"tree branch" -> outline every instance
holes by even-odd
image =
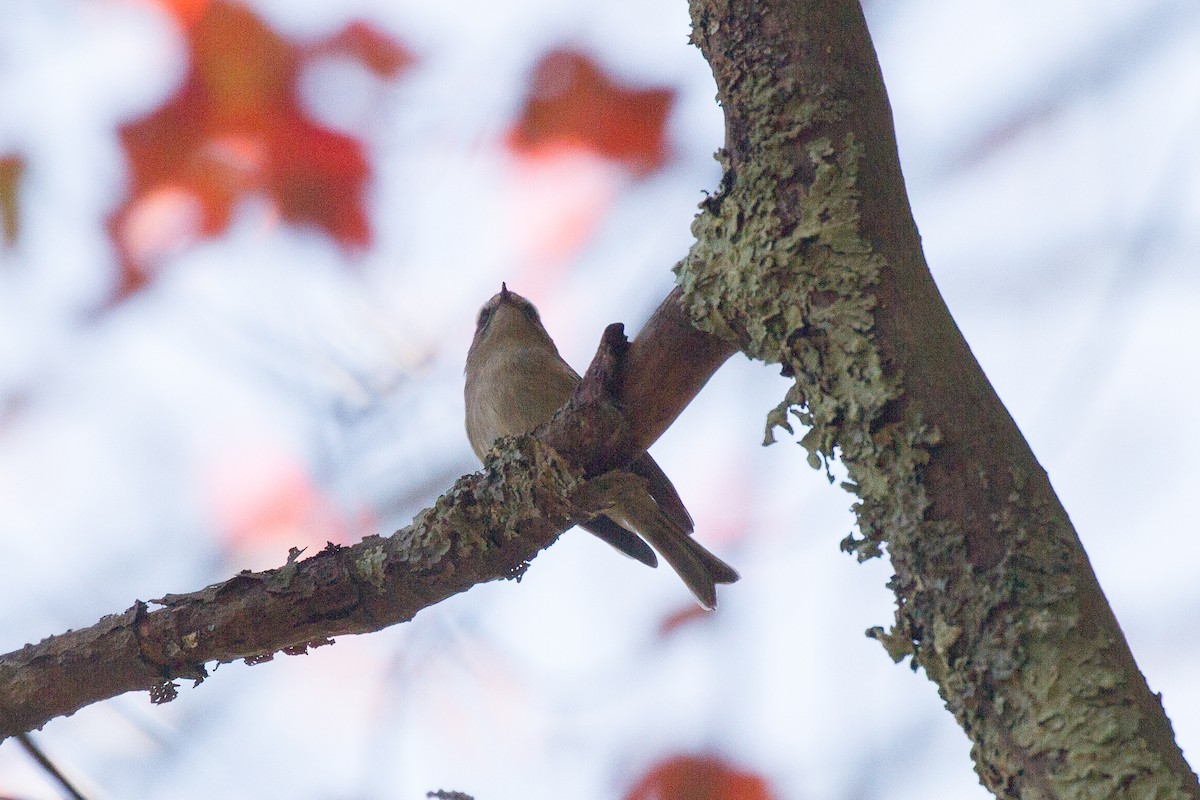
[[[682,292],[677,286],[662,302],[630,347],[621,373],[618,401],[630,424],[630,445],[639,453],[649,448],[667,429],[716,371],[738,349],[732,341],[698,330],[680,303]]]
[[[1200,797],[1196,777],[1183,759],[1157,696],[1150,692],[1090,568],[1086,555],[1045,474],[981,370],[938,293],[923,257],[901,174],[888,98],[858,0],[692,0],[693,36],[713,68],[726,120],[723,185],[693,225],[698,240],[678,270],[685,303],[699,327],[737,340],[745,353],[783,366],[797,381],[768,423],[789,428],[789,414],[812,428],[803,441],[816,467],[838,454],[848,468],[862,537],[842,543],[863,558],[878,555],[885,544],[892,560],[898,611],[891,632],[873,631],[896,661],[908,654],[926,672],[973,743],[972,754],[984,786],[1004,797]]]
[[[391,537],[372,536],[351,547],[332,545],[304,560],[295,549],[283,567],[263,572],[246,572],[197,592],[170,595],[107,617],[88,628],[51,637],[0,657],[0,739],[40,727],[53,718],[129,691],[148,690],[156,703],[175,697],[175,679],[204,680],[209,662],[261,662],[280,652],[297,655],[338,635],[371,632],[411,619],[419,611],[481,582],[520,577],[534,557],[573,524],[602,512],[604,473],[628,465],[676,417],[733,349],[709,335],[681,325],[676,292],[664,302],[636,342],[628,345],[620,325],[610,326],[571,401],[535,436],[517,437],[494,449],[481,472],[463,477],[432,506]],[[668,387],[661,379],[665,373],[679,383]],[[648,370],[658,371],[658,391]],[[624,399],[623,387],[631,387],[631,400]]]

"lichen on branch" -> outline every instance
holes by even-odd
[[[676,269],[687,307],[697,327],[733,339],[750,356],[781,365],[794,382],[780,404],[768,415],[765,440],[772,442],[776,426],[792,432],[789,415],[810,429],[801,441],[816,469],[840,456],[848,469],[848,487],[857,493],[861,538],[848,538],[843,545],[863,559],[878,555],[886,532],[899,524],[911,527],[920,522],[927,504],[916,475],[938,435],[920,425],[904,430],[888,417],[888,405],[901,395],[899,375],[887,375],[875,336],[876,287],[886,263],[860,232],[858,172],[863,156],[862,147],[843,121],[848,108],[831,91],[816,99],[798,98],[800,82],[784,77],[745,81],[740,85],[765,88],[737,102],[761,121],[746,128],[735,157],[724,150],[718,156],[727,166],[721,191],[706,200],[692,227],[697,243]]]

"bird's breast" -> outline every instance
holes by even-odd
[[[466,388],[467,430],[473,449],[481,459],[497,438],[527,433],[550,419],[556,410],[567,401],[578,378],[555,353],[552,359],[537,351],[526,348],[512,348],[512,352],[504,357],[490,359],[469,374]]]

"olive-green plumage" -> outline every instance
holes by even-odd
[[[569,398],[580,377],[562,358],[541,322],[535,307],[526,299],[502,286],[502,291],[491,298],[480,311],[475,334],[466,362],[465,406],[467,434],[473,449],[481,461],[497,438],[527,433],[547,421]],[[692,539],[693,521],[668,478],[648,454],[644,454],[627,469],[643,480],[614,482],[621,492],[609,513],[584,523],[583,527],[622,552],[652,567],[658,562],[646,541],[668,561],[704,608],[716,607],[716,583],[732,583],[738,579],[737,572]]]

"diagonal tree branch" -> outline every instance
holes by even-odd
[[[525,436],[488,460],[483,472],[465,476],[430,509],[392,537],[370,537],[351,547],[331,546],[301,561],[296,550],[285,566],[264,572],[247,572],[197,592],[167,596],[150,604],[139,601],[123,614],[108,616],[89,628],[55,636],[0,657],[0,738],[39,727],[53,717],[69,714],[86,705],[130,691],[149,690],[155,703],[174,698],[173,678],[205,679],[205,663],[246,659],[251,663],[269,659],[274,652],[300,653],[310,646],[329,643],[332,636],[373,631],[412,618],[419,610],[486,580],[520,576],[531,558],[583,515],[575,497],[584,485],[578,474],[550,448]]]
[[[375,631],[412,618],[418,611],[485,581],[521,577],[531,560],[570,526],[603,511],[604,482],[621,479],[610,471],[626,465],[654,440],[688,403],[734,348],[687,325],[674,291],[661,306],[636,342],[628,346],[620,325],[610,326],[570,403],[534,437],[518,437],[492,452],[482,472],[465,476],[410,525],[389,537],[372,536],[351,547],[330,546],[306,559],[294,550],[285,566],[264,572],[246,572],[203,590],[135,604],[122,614],[108,616],[86,629],[55,636],[0,657],[0,739],[35,728],[92,703],[130,691],[148,690],[157,703],[175,697],[174,679],[204,680],[208,662],[264,661],[278,652],[298,654],[340,635]],[[672,377],[671,386],[658,381],[661,391],[648,390],[665,373]],[[637,402],[623,400],[629,390]]]
[[[815,466],[838,455],[849,470],[861,537],[842,544],[864,559],[886,547],[895,568],[896,618],[891,631],[872,630],[896,660],[907,655],[926,672],[969,737],[983,784],[1002,797],[1199,797],[1197,779],[1181,755],[1158,697],[1150,692],[1050,482],[975,360],[940,296],[925,262],[902,179],[888,101],[859,0],[692,0],[693,37],[712,66],[726,120],[725,181],[694,224],[697,242],[677,271],[696,324],[736,340],[749,355],[782,365],[796,382],[768,422],[788,428],[789,413],[812,428],[803,441]]]

